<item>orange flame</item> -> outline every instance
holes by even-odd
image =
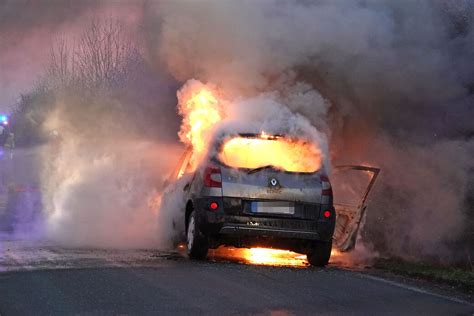
[[[282,137],[274,138],[262,132],[259,138],[254,138],[236,137],[229,140],[224,144],[222,151],[219,156],[220,160],[227,165],[232,167],[252,169],[267,166],[272,166],[286,171],[295,172],[316,172],[321,166],[321,154],[318,148],[313,144],[299,140],[294,140]]]
[[[332,248],[331,253],[331,258],[337,258],[342,256],[343,255],[340,251],[335,248]]]
[[[244,248],[220,247],[218,249],[210,251],[210,257],[219,260],[228,260],[240,262],[248,264],[261,265],[282,266],[301,267],[305,267],[309,265],[305,255],[286,250],[273,249],[269,248]]]
[[[194,155],[201,155],[206,149],[206,132],[210,130],[213,125],[222,120],[222,117],[219,103],[212,88],[204,85],[193,80],[191,83],[184,86],[178,94],[179,106],[179,112],[183,117],[183,122],[179,134],[180,138],[184,143],[192,145]]]
[[[272,166],[289,172],[314,172],[320,169],[322,162],[322,154],[320,149],[316,144],[296,139],[270,135],[263,131],[255,138],[236,137],[226,141],[219,156],[220,160],[230,167],[255,169],[259,167]],[[207,151],[210,133],[215,125],[224,119],[222,105],[226,102],[217,98],[217,89],[211,85],[205,85],[195,80],[191,80],[178,92],[179,112],[183,117],[183,122],[179,134],[181,141],[192,146],[191,169],[194,170]]]

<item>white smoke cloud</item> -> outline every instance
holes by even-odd
[[[160,211],[161,196],[164,183],[182,152],[183,148],[160,135],[147,139],[140,130],[146,128],[158,133],[158,129],[147,121],[140,121],[145,126],[138,126],[136,118],[126,115],[125,107],[131,107],[124,101],[113,98],[107,93],[97,93],[85,97],[73,89],[67,89],[56,95],[56,101],[43,126],[45,133],[50,133],[50,140],[42,149],[41,191],[43,196],[43,211],[45,219],[45,237],[57,243],[68,246],[125,248],[152,247],[171,248],[171,239],[163,236],[172,236],[173,228],[172,218]],[[134,112],[147,111],[133,104]]]
[[[169,247],[167,240],[158,238],[161,235],[171,235],[173,222],[162,219],[158,211],[161,195],[161,186],[170,168],[171,160],[163,159],[163,152],[167,152],[165,157],[170,159],[176,154],[171,146],[162,144],[126,141],[118,141],[112,146],[102,144],[95,146],[81,146],[67,140],[62,142],[58,157],[50,153],[51,147],[45,153],[53,165],[46,176],[43,189],[45,205],[47,237],[61,244],[70,246],[117,247],[121,248],[138,247]]]
[[[466,1],[322,1],[238,1],[165,2],[158,4],[156,12],[162,22],[160,33],[160,54],[175,77],[182,81],[192,78],[218,85],[233,100],[243,100],[234,114],[253,118],[263,126],[268,125],[273,113],[268,107],[294,113],[301,114],[320,130],[328,135],[332,163],[369,163],[383,167],[382,175],[373,196],[367,227],[376,235],[373,239],[387,251],[403,256],[421,253],[428,256],[445,256],[454,252],[440,246],[463,234],[465,218],[464,206],[473,151],[471,140],[465,138],[473,132],[471,103],[474,71],[469,55],[474,49],[472,25],[472,5]],[[284,119],[290,125],[296,127],[296,123]]]

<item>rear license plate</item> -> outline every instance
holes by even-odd
[[[295,214],[295,207],[293,202],[275,201],[270,202],[264,201],[251,201],[251,212],[254,213],[280,214]]]

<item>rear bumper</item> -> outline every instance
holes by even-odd
[[[315,240],[330,241],[334,233],[335,221],[334,207],[326,205],[323,210],[331,210],[332,214],[331,218],[321,218],[319,204],[315,210],[316,214],[311,214],[311,219],[299,218],[295,218],[291,216],[285,215],[280,216],[276,215],[252,214],[245,213],[242,209],[237,215],[236,210],[227,208],[228,204],[221,198],[202,198],[195,202],[195,208],[197,211],[198,226],[202,233],[219,243],[220,240],[237,239],[245,239],[249,240],[253,239],[282,240],[302,240],[311,241]],[[208,207],[212,201],[218,202],[219,206],[218,210],[212,210]]]

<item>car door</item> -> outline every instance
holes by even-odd
[[[337,249],[344,252],[353,249],[355,245],[359,228],[366,215],[367,207],[367,199],[381,169],[373,167],[352,165],[346,165],[344,166],[338,166],[334,168],[331,180],[334,198],[334,204],[336,211],[336,226],[333,239],[333,243]]]
[[[192,156],[192,151],[190,147],[187,147],[180,158],[176,167],[170,175],[167,181],[168,182],[173,182],[177,180],[183,176],[186,172],[189,166],[190,161]]]
[[[173,244],[177,245],[186,240],[185,237],[184,217],[185,206],[188,196],[188,192],[190,185],[189,168],[192,155],[192,151],[190,147],[186,148],[178,161],[176,166],[167,179],[164,184],[164,188],[161,201],[161,212],[171,212],[172,222],[173,231],[172,240]]]

